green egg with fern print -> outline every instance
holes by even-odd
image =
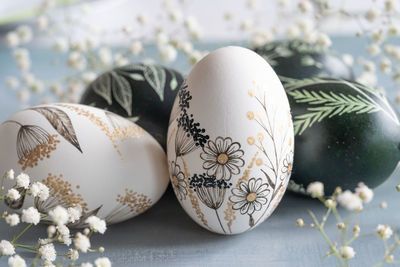
[[[345,64],[340,55],[336,52],[326,48],[300,40],[294,39],[296,40],[281,40],[268,43],[262,46],[254,47],[253,50],[265,59],[273,68],[280,78],[283,83],[286,78],[302,79],[316,77],[326,77],[350,80],[354,80],[354,75],[351,67]]]
[[[314,78],[308,79],[287,81],[284,86],[288,96],[293,116],[295,139],[294,167],[289,189],[296,192],[305,193],[309,183],[319,181],[324,184],[326,196],[331,194],[338,185],[344,190],[348,189],[353,190],[359,182],[363,182],[371,188],[375,188],[389,178],[395,169],[400,159],[400,126],[398,117],[382,93],[370,87],[354,82],[337,79]]]
[[[174,70],[160,65],[152,64],[136,63],[113,69],[102,74],[87,87],[81,99],[80,103],[96,107],[107,110],[129,119],[139,125],[153,136],[165,150],[169,122],[169,118],[173,103],[179,88],[183,82],[185,76]]]

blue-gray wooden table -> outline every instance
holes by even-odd
[[[104,255],[110,258],[115,266],[308,266],[337,266],[336,259],[332,257],[324,258],[328,248],[321,236],[316,230],[308,228],[300,228],[296,226],[296,218],[302,218],[306,221],[311,222],[307,209],[314,211],[320,217],[325,210],[318,201],[288,193],[284,197],[281,203],[269,219],[252,231],[237,236],[224,236],[211,233],[205,230],[192,221],[183,211],[170,188],[161,200],[152,208],[145,213],[128,221],[110,226],[104,236],[96,235],[92,238],[92,247],[105,246]],[[382,243],[374,233],[377,224],[391,224],[397,231],[400,225],[400,193],[394,188],[400,182],[398,169],[389,180],[375,190],[375,197],[360,217],[361,237],[353,244],[357,256],[350,262],[351,266],[370,266],[382,259],[384,252]],[[4,120],[20,108],[16,98],[16,93],[4,86],[5,77],[16,74],[16,68],[9,49],[0,43],[0,121]],[[52,79],[70,74],[69,70],[61,65],[54,67],[49,63],[53,55],[48,48],[34,46],[32,50],[33,70],[37,76]],[[365,40],[354,37],[335,37],[332,45],[338,51],[352,54],[356,58],[365,54]],[[21,238],[21,242],[34,242],[37,238],[46,236],[46,226],[39,226],[29,231]],[[4,222],[0,222],[0,239],[10,239],[24,227],[8,228]],[[173,66],[185,73],[189,72],[189,67],[181,55]],[[331,217],[327,224],[327,231],[332,236],[336,236],[336,222]],[[98,254],[81,254],[79,261],[94,261]],[[226,43],[212,44],[205,43],[198,46],[212,50]],[[385,200],[389,207],[385,210],[380,209],[378,204]],[[32,259],[33,254],[23,251],[22,256]],[[392,100],[395,92],[390,88],[388,94]],[[1,258],[0,266],[6,265],[6,259]],[[387,80],[383,80],[381,86],[388,86]],[[38,98],[32,97],[32,103],[38,103]],[[393,256],[400,259],[400,250]],[[150,57],[155,50],[150,49]]]

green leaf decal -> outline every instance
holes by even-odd
[[[139,81],[143,81],[146,79],[143,77],[144,76],[138,73],[133,73],[129,75],[133,80]]]
[[[176,79],[174,77],[170,82],[170,87],[172,91],[176,89],[178,85],[178,83]]]
[[[166,79],[166,75],[165,70],[157,66],[151,65],[146,65],[143,73],[146,80],[159,96],[162,102],[164,99],[164,91]]]
[[[95,80],[92,85],[94,92],[106,100],[109,105],[113,104],[112,103],[111,86],[111,75],[108,73],[102,75]]]
[[[116,72],[112,71],[111,70],[112,82],[112,88],[113,96],[118,103],[127,113],[130,117],[132,114],[132,91],[130,87],[129,83],[123,76],[119,76]]]
[[[312,126],[316,122],[321,122],[325,117],[331,118],[335,116],[340,116],[347,113],[355,113],[357,114],[377,112],[383,109],[379,105],[360,95],[344,95],[343,93],[337,94],[333,92],[326,93],[322,91],[320,92],[310,91],[304,90],[294,90],[286,92],[291,96],[292,96],[296,103],[306,103],[310,105],[320,105],[322,106],[311,107],[307,108],[308,113],[295,116],[294,121],[294,131],[295,135],[301,135],[307,128]]]

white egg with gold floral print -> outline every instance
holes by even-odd
[[[34,199],[24,187],[17,188],[23,197],[15,201],[6,200],[4,205],[8,205],[8,210],[19,210],[34,205],[42,213],[46,213],[58,205],[69,207],[80,206],[83,213],[82,219],[70,226],[83,227],[85,218],[94,214],[103,219],[109,224],[120,222],[133,217],[149,209],[163,194],[169,182],[165,153],[156,140],[136,124],[113,113],[88,106],[72,104],[51,104],[28,108],[17,113],[0,125],[0,170],[3,174],[10,169],[14,169],[16,175],[21,172],[28,174],[32,182],[40,181],[49,187],[50,196],[47,200]],[[5,178],[5,190],[9,189],[16,182]]]
[[[167,150],[171,183],[176,195],[185,211],[201,226],[211,231],[222,234],[236,234],[252,229],[269,217],[279,203],[287,187],[292,167],[294,144],[293,127],[288,100],[283,87],[276,74],[264,59],[255,53],[245,48],[230,46],[212,52],[195,65],[178,93],[171,115],[168,136]]]

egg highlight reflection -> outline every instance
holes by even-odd
[[[20,111],[0,125],[0,142],[1,152],[0,171],[5,172],[12,168],[18,173],[23,172],[30,176],[32,182],[39,181],[48,186],[50,190],[50,197],[46,200],[35,199],[33,204],[33,197],[27,196],[13,202],[5,202],[9,209],[19,210],[34,205],[41,213],[45,213],[59,205],[67,208],[78,205],[82,207],[83,215],[80,221],[70,226],[83,227],[85,219],[92,214],[106,220],[108,224],[120,222],[133,217],[149,209],[163,194],[168,184],[168,172],[165,153],[157,141],[144,130],[136,124],[113,113],[88,106],[71,104],[51,104],[38,106]],[[13,185],[13,181],[6,180],[5,187],[6,191]],[[18,188],[21,194],[25,193],[23,188]]]
[[[282,85],[274,71],[263,58],[248,49],[232,46],[215,50],[196,64],[179,91],[172,110],[168,134],[167,149],[170,177],[174,191],[182,206],[191,218],[204,228],[220,234],[237,234],[253,228],[269,217],[280,201],[287,187],[293,163],[293,127],[288,100]]]

